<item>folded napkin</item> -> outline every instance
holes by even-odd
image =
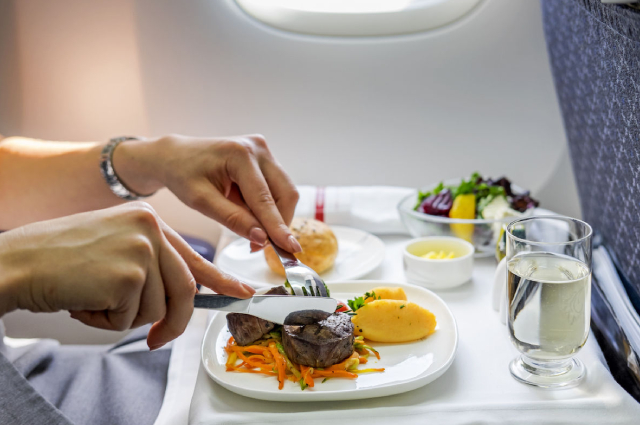
[[[414,193],[416,189],[400,187],[380,186],[323,187],[309,186],[298,186],[300,197],[295,213],[296,216],[317,219],[331,225],[342,225],[357,228],[377,235],[394,234],[409,234],[402,223],[397,208],[398,204],[405,197]]]

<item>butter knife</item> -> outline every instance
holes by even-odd
[[[196,294],[194,300],[194,307],[229,312],[249,314],[274,323],[283,324],[286,317],[292,312],[304,310],[320,310],[329,313],[334,313],[337,307],[337,302],[334,298],[324,297],[292,296],[280,295],[255,295],[251,298],[247,299],[242,299],[224,295],[212,294]]]

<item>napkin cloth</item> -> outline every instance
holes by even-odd
[[[394,234],[409,234],[402,223],[397,208],[402,199],[416,192],[416,189],[401,187],[379,186],[324,187],[308,186],[298,186],[300,198],[296,208],[295,215],[299,217],[314,218],[330,225],[342,225],[360,229],[377,235]]]

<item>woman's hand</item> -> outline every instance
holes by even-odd
[[[192,314],[197,282],[217,292],[242,298],[250,297],[254,292],[252,288],[221,272],[198,254],[174,231],[163,222],[149,205],[137,201],[121,206],[28,225],[0,235],[0,316],[14,309],[25,309],[36,312],[70,311],[72,317],[88,325],[104,329],[123,330],[154,322],[146,340],[151,349],[156,349],[179,336],[184,330]]]
[[[255,251],[267,243],[267,233],[276,244],[292,252],[301,252],[301,247],[288,228],[293,216],[298,197],[298,192],[290,179],[271,154],[263,137],[258,135],[217,139],[170,136],[151,141],[130,141],[122,144],[114,152],[114,168],[125,184],[138,193],[148,193],[165,186],[187,205],[216,220],[238,234],[250,240]]]

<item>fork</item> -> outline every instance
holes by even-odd
[[[284,250],[278,246],[270,239],[269,240],[272,246],[284,267],[287,280],[288,283],[294,295],[303,296],[312,296],[329,297],[329,292],[324,282],[315,271],[302,263],[292,254]]]

